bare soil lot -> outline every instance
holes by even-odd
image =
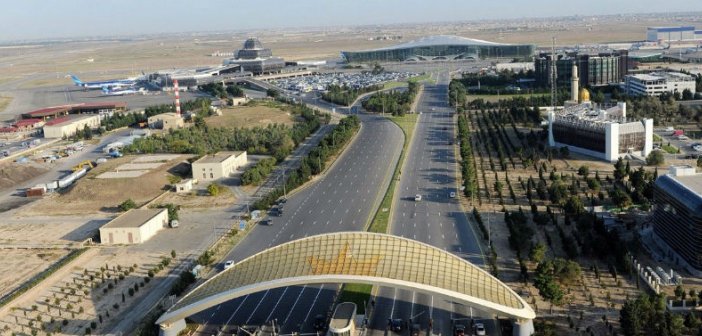
[[[115,212],[119,204],[130,197],[140,206],[156,197],[167,189],[169,183],[168,178],[173,173],[187,169],[181,160],[173,160],[141,176],[133,178],[99,179],[95,177],[105,172],[113,170],[120,165],[130,162],[135,158],[131,156],[117,158],[100,165],[91,171],[67,191],[49,196],[29,206],[23,213],[27,215],[57,215],[86,214],[102,212]]]
[[[252,128],[258,126],[264,127],[270,124],[279,124],[290,125],[294,124],[294,117],[288,112],[280,109],[262,105],[256,105],[254,106],[242,106],[222,109],[222,115],[206,118],[206,122],[208,126],[223,127]]]
[[[0,265],[0,296],[6,294],[13,289],[19,284],[27,280],[36,274],[42,271],[70,251],[63,249],[34,249],[30,250],[18,249],[2,249],[0,252],[3,257],[3,261]]]
[[[49,169],[42,165],[33,163],[19,164],[14,162],[0,165],[0,189],[8,188],[29,180],[48,171]]]

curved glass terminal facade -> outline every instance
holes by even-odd
[[[515,58],[530,61],[535,51],[535,45],[522,45],[502,44],[453,36],[433,36],[391,47],[364,51],[341,51],[342,57],[349,63],[384,62],[423,61],[454,60],[461,60],[495,58]]]

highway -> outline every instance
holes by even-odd
[[[390,232],[396,235],[420,241],[443,249],[458,255],[477,265],[483,265],[482,251],[464,212],[457,200],[449,197],[451,192],[458,194],[458,168],[454,150],[454,110],[447,105],[449,74],[441,73],[436,85],[426,85],[417,109],[421,114],[401,172],[400,180],[392,209]],[[371,334],[384,335],[389,319],[401,318],[410,326],[409,319],[413,318],[411,323],[419,323],[422,330],[427,330],[430,317],[433,321],[432,333],[444,335],[452,333],[451,319],[468,319],[461,322],[468,326],[470,317],[481,319],[480,313],[474,309],[450,302],[439,297],[405,290],[381,287],[376,294],[374,311],[370,321]],[[489,335],[495,331],[494,321],[484,321]],[[415,201],[415,195],[421,195],[421,201]],[[407,329],[401,334],[408,334]]]
[[[253,229],[246,238],[229,253],[226,260],[239,261],[264,249],[303,237],[330,232],[363,230],[378,206],[390,181],[394,165],[398,161],[403,141],[402,131],[393,122],[378,116],[361,114],[362,126],[356,138],[323,176],[289,196],[282,217],[272,217],[272,226],[259,226]],[[195,321],[205,325],[199,331],[211,335],[220,325],[226,325],[225,330],[230,330],[239,325],[260,325],[268,321],[277,320],[283,334],[295,331],[313,332],[312,325],[315,315],[327,313],[332,307],[338,286],[334,285],[292,287],[276,289],[254,294],[221,304],[191,317]]]

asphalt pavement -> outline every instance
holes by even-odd
[[[270,247],[308,236],[331,232],[363,230],[378,206],[390,181],[394,165],[398,160],[404,137],[398,126],[383,117],[361,114],[362,126],[357,136],[325,174],[289,197],[282,216],[272,218],[272,226],[261,225],[253,229],[246,238],[229,253],[226,260],[238,261]],[[199,331],[208,334],[224,325],[227,331],[241,325],[259,325],[276,319],[282,333],[299,332],[313,332],[312,324],[316,314],[325,314],[332,308],[338,288],[337,284],[314,286],[299,286],[274,289],[250,295],[218,305],[191,317],[195,321],[205,325]]]
[[[449,79],[447,73],[440,73],[436,85],[426,85],[417,108],[421,114],[400,175],[400,180],[392,209],[390,233],[426,243],[455,254],[477,265],[483,265],[483,257],[479,243],[458,200],[449,196],[452,191],[459,197],[457,174],[458,164],[455,155],[454,136],[454,109],[447,105],[448,85]],[[374,312],[370,319],[370,335],[385,335],[389,319],[402,318],[407,326],[399,335],[409,335],[408,327],[417,322],[425,332],[432,319],[432,334],[452,334],[452,321],[470,326],[470,318],[485,319],[490,317],[474,309],[432,295],[386,287],[381,287],[376,294]],[[484,320],[489,335],[495,332],[494,320]],[[421,201],[414,200],[417,195],[421,195]]]

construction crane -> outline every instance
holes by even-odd
[[[89,160],[86,160],[81,162],[72,168],[72,171],[75,172],[80,170],[86,167],[89,169],[90,169],[94,168],[94,164]]]

